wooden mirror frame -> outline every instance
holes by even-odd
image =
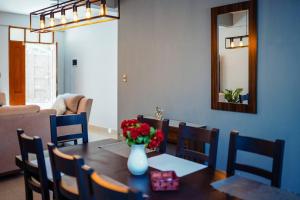
[[[256,5],[256,0],[252,0],[248,1],[211,8],[211,108],[217,110],[221,110],[237,112],[253,113],[257,113],[257,38]],[[219,92],[220,80],[219,76],[220,72],[218,66],[218,40],[217,21],[218,15],[227,13],[232,12],[240,11],[243,10],[248,10],[249,16],[249,53],[249,66],[248,64],[249,72],[248,80],[249,82],[248,86],[249,88],[249,97],[248,104],[229,103],[225,102],[219,102]]]

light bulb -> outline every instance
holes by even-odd
[[[105,16],[107,13],[108,12],[106,4],[101,4],[100,7],[100,16]]]
[[[86,18],[90,18],[91,16],[91,8],[86,8]]]
[[[234,40],[233,42],[232,40],[230,44],[231,48],[234,48],[235,46]]]
[[[63,9],[62,8],[61,15],[61,23],[64,24],[67,22],[65,14],[65,10]]]
[[[73,21],[78,21],[78,17],[77,8],[75,4],[73,7]]]
[[[241,37],[240,39],[239,46],[242,47],[240,46],[244,46],[243,43],[243,41]]]
[[[64,24],[67,22],[66,17],[65,15],[61,15],[61,23]]]
[[[42,15],[41,14],[40,21],[40,28],[43,29],[45,28],[45,17]]]
[[[87,1],[86,4],[86,18],[90,18],[91,16],[91,6],[90,1]]]
[[[55,24],[54,15],[52,12],[50,15],[50,25],[52,28]]]
[[[45,28],[45,24],[44,20],[41,20],[40,23],[40,27],[41,29]]]
[[[51,27],[55,25],[54,18],[50,18],[50,25]]]
[[[73,21],[78,21],[78,13],[75,11],[73,11]]]

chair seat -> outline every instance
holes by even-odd
[[[75,178],[65,175],[60,183],[60,189],[62,193],[66,196],[67,196],[71,199],[78,199],[79,193]]]

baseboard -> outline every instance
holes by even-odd
[[[91,124],[89,124],[89,129],[97,131],[106,132],[110,134],[118,134],[118,131],[117,130],[109,129],[111,128],[106,128],[98,126]]]

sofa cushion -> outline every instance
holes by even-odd
[[[67,109],[68,110],[69,110],[74,113],[77,113],[78,105],[81,99],[85,97],[82,95],[70,95],[65,98],[65,102]]]
[[[0,107],[0,114],[1,116],[5,115],[22,114],[32,113],[36,113],[40,111],[40,107],[37,105],[26,105],[22,106],[8,106]]]

